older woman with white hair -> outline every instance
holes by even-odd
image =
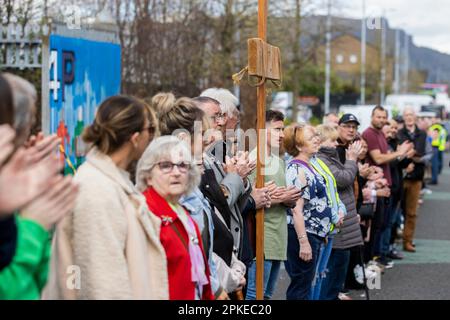
[[[173,136],[163,136],[153,141],[144,153],[138,164],[137,175],[137,186],[146,198],[149,209],[162,221],[160,236],[160,240],[166,252],[169,278],[169,299],[174,300],[210,300],[214,299],[210,284],[210,273],[198,226],[185,209],[180,204],[181,197],[192,192],[200,184],[200,172],[193,160],[188,145],[183,141]]]

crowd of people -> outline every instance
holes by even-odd
[[[294,123],[287,126],[285,116],[278,111],[267,110],[264,149],[248,148],[239,138],[240,105],[238,99],[227,89],[209,88],[195,98],[177,97],[171,93],[160,93],[146,100],[124,95],[109,97],[98,107],[94,122],[83,131],[83,140],[90,148],[85,160],[73,177],[61,175],[63,166],[57,153],[61,140],[56,136],[30,135],[35,116],[36,89],[27,81],[11,74],[0,74],[0,299],[145,299],[168,300],[256,300],[256,211],[264,207],[264,299],[271,299],[279,281],[280,269],[284,266],[291,280],[285,296],[289,300],[346,300],[345,289],[364,287],[366,279],[372,279],[393,266],[392,259],[403,259],[395,240],[402,237],[404,251],[415,252],[414,235],[418,208],[423,193],[429,192],[424,184],[427,167],[432,164],[432,182],[437,184],[448,135],[438,120],[419,120],[412,109],[405,109],[401,118],[389,119],[387,111],[381,106],[374,108],[370,128],[358,134],[359,121],[353,114],[327,114],[321,126]],[[264,187],[256,188],[256,162],[258,151],[264,156],[263,171]]]

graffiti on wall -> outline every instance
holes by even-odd
[[[49,80],[50,102],[50,132],[58,135],[63,142],[60,149],[61,161],[65,163],[65,174],[71,174],[83,163],[86,152],[86,147],[81,138],[82,133],[85,127],[93,122],[98,105],[105,99],[120,92],[121,74],[121,54],[120,45],[112,43],[102,42],[56,35],[51,35],[49,41],[50,56],[49,67],[50,76]]]

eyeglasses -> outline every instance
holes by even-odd
[[[219,114],[211,116],[210,118],[212,122],[214,122],[218,121],[222,119],[225,119],[226,115],[225,113],[219,113]]]
[[[345,129],[349,129],[358,130],[359,126],[357,125],[351,125],[345,124],[341,124],[340,126]]]
[[[156,164],[163,173],[168,173],[172,172],[175,166],[178,168],[179,172],[184,173],[186,173],[191,167],[192,166],[188,163],[184,162],[177,163],[173,163],[169,161],[161,161],[163,162],[156,163]]]

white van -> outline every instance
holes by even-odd
[[[349,113],[355,115],[360,123],[359,131],[361,133],[369,127],[371,123],[371,118],[372,112],[376,105],[342,105],[339,109],[339,116]],[[383,106],[388,112],[389,119],[393,117],[393,112],[397,114],[399,112],[391,106]]]
[[[385,101],[385,105],[390,105],[400,113],[402,113],[405,107],[412,107],[416,113],[421,112],[422,105],[423,106],[429,105],[434,103],[434,99],[432,96],[423,94],[408,94],[400,95],[392,94],[387,96]]]

